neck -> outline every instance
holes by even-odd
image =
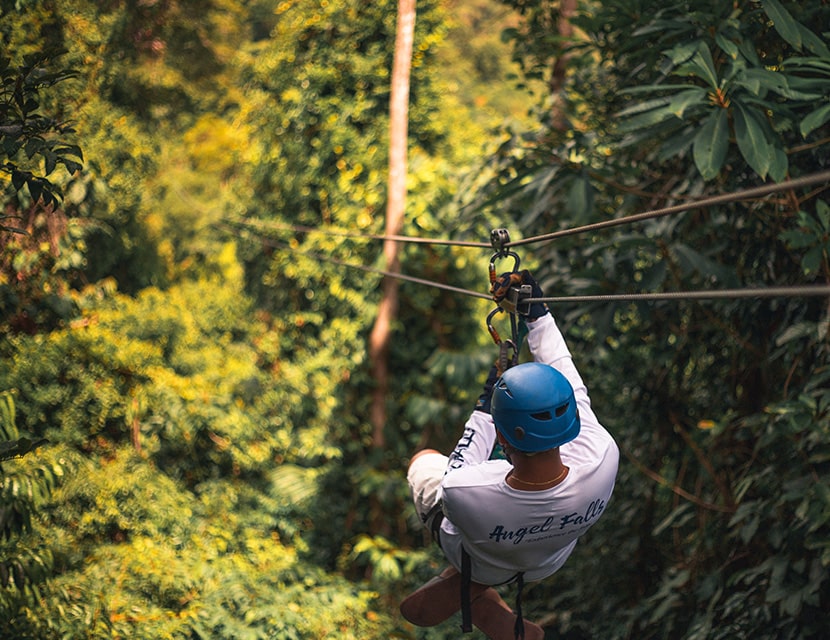
[[[510,456],[514,467],[507,478],[507,483],[514,488],[531,491],[547,489],[557,485],[567,477],[568,469],[562,462],[558,448],[529,456],[519,453]]]

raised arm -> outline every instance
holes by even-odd
[[[562,373],[567,378],[574,390],[574,394],[583,422],[587,420],[597,422],[590,405],[590,400],[587,388],[576,367],[564,337],[546,305],[542,303],[533,303],[525,310],[523,319],[528,329],[527,342],[531,353],[535,361],[551,365]],[[517,273],[503,274],[494,285],[494,297],[504,296],[510,286],[530,285],[532,298],[544,298],[544,293],[529,271],[525,270]]]
[[[449,457],[448,471],[466,466],[483,462],[489,458],[494,446],[496,437],[496,430],[490,414],[490,404],[493,388],[498,378],[498,374],[495,364],[490,371],[482,392],[471,415],[465,425],[464,432]]]

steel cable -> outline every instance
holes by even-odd
[[[558,297],[528,298],[525,302],[566,303],[604,302],[684,300],[790,297],[813,297],[830,296],[830,285],[795,285],[789,286],[749,287],[738,289],[702,290],[666,292],[581,295]]]
[[[830,183],[830,171],[824,171],[783,182],[767,184],[739,191],[693,200],[680,204],[580,226],[504,243],[506,248],[546,241],[568,236],[580,234],[684,212],[695,209],[744,200],[750,200],[778,192],[815,185],[825,182]],[[458,240],[426,238],[413,236],[370,234],[297,225],[285,225],[249,219],[225,222],[241,226],[254,226],[273,230],[300,233],[316,233],[339,237],[408,243],[442,245],[475,248],[492,248],[491,243]]]
[[[347,262],[333,257],[297,249],[292,247],[287,243],[257,236],[253,238],[271,248],[286,249],[292,252],[315,260],[355,269],[362,271],[390,277],[466,295],[486,299],[492,299],[489,295],[478,292],[408,275],[397,272],[393,272],[367,266]],[[224,226],[229,226],[223,223]]]
[[[254,226],[263,227],[268,230],[284,231],[298,233],[316,233],[330,236],[368,240],[391,241],[405,243],[456,246],[472,248],[491,248],[490,243],[456,240],[424,238],[413,236],[370,234],[329,229],[324,229],[299,225],[288,225],[266,222],[258,220],[243,219],[235,221],[226,221],[225,224],[233,224],[241,226]]]
[[[694,209],[743,200],[748,200],[778,192],[818,184],[824,182],[830,182],[830,171],[825,171],[784,182],[769,184],[744,190],[700,199],[681,204],[576,227],[505,243],[505,247],[513,247],[527,244],[556,239],[562,237],[600,230],[615,226],[661,217]]]
[[[526,299],[527,303],[542,302],[553,304],[605,302],[625,302],[650,301],[765,298],[780,297],[811,297],[830,296],[830,285],[793,285],[789,286],[751,287],[736,289],[680,291],[670,292],[600,294],[534,298]],[[491,295],[438,282],[358,264],[351,263],[329,256],[301,250],[291,247],[288,243],[258,236],[253,236],[256,240],[272,248],[286,249],[314,260],[320,261],[419,284],[481,299],[492,300]]]
[[[404,274],[346,262],[333,257],[300,251],[291,247],[287,243],[277,241],[252,233],[252,227],[296,233],[318,233],[337,237],[478,248],[492,248],[492,243],[424,238],[411,236],[368,234],[295,225],[284,225],[248,219],[224,222],[220,225],[235,231],[242,229],[253,235],[259,241],[274,248],[285,248],[313,259],[462,294],[485,299],[492,299],[486,294]],[[761,197],[777,192],[830,182],[830,171],[824,171],[780,183],[775,183],[719,195],[640,213],[504,243],[503,248],[520,246],[665,216],[700,208]],[[794,285],[790,286],[750,287],[735,289],[641,293],[596,294],[529,299],[528,302],[544,302],[552,304],[571,303],[720,299],[830,296],[830,285]]]

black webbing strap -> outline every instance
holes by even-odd
[[[468,633],[472,632],[471,589],[471,558],[462,545],[462,564],[460,593],[461,603],[462,624],[461,628],[463,633]]]
[[[524,640],[525,636],[524,622],[521,603],[524,584],[523,572],[519,572],[517,575],[517,584],[516,609],[516,620],[514,628],[514,635],[517,640]]]
[[[441,546],[440,531],[444,516],[442,509],[442,502],[440,501],[432,507],[425,518],[425,523],[429,523],[430,533],[433,540],[440,548]]]

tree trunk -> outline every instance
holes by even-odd
[[[390,106],[390,128],[388,194],[385,231],[386,235],[399,235],[403,227],[406,197],[408,118],[409,84],[415,20],[415,0],[399,0],[395,52],[392,72]],[[381,450],[385,445],[384,431],[387,418],[386,399],[388,392],[388,353],[392,324],[397,316],[399,279],[385,276],[382,285],[382,295],[376,320],[369,339],[369,353],[374,389],[370,414],[373,429],[372,447]],[[384,243],[384,255],[387,272],[399,272],[399,243],[387,239]]]

